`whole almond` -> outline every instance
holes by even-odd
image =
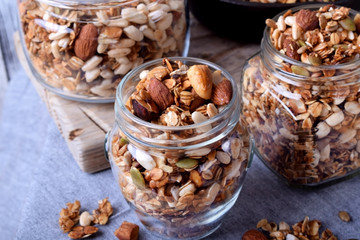
[[[223,79],[215,88],[211,97],[212,102],[217,105],[220,106],[224,105],[229,103],[232,97],[232,87],[231,83],[228,79],[224,78]]]
[[[317,16],[316,17],[316,12],[308,9],[301,9],[300,11],[296,13],[296,23],[305,31],[314,30],[314,29],[319,27],[319,20]]]
[[[210,70],[207,65],[194,65],[189,68],[187,75],[192,86],[195,91],[201,98],[206,99],[206,100],[211,98],[212,88],[213,83],[212,82],[212,74]]]
[[[96,52],[98,44],[98,39],[97,41],[98,36],[98,32],[96,27],[92,24],[87,24],[82,27],[78,36],[75,41],[74,48],[75,55],[84,61],[85,61],[91,58]]]
[[[174,103],[174,99],[169,89],[160,81],[156,78],[154,77],[150,79],[148,91],[152,99],[156,104],[162,111]]]
[[[286,38],[283,43],[284,47],[286,50],[286,52],[285,52],[287,56],[296,60],[300,60],[300,56],[297,52],[297,51],[299,48],[299,47],[296,42],[288,38]]]
[[[244,233],[243,237],[242,235],[242,240],[268,240],[268,239],[264,234],[257,230],[253,229],[251,230],[250,230]]]

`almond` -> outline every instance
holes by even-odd
[[[283,43],[284,47],[286,50],[286,54],[287,56],[296,60],[300,60],[300,56],[297,51],[299,48],[299,47],[296,42],[288,38],[286,38]]]
[[[251,230],[250,230],[244,233],[243,237],[242,235],[242,240],[268,240],[268,239],[264,234],[257,230],[253,229]]]
[[[301,9],[300,11],[296,13],[296,21],[297,25],[301,27],[304,31],[314,30],[314,29],[319,27],[319,20],[317,16],[316,17],[316,12],[308,9]]]
[[[192,86],[195,91],[201,98],[206,99],[206,100],[211,98],[212,88],[213,83],[212,82],[212,74],[210,70],[207,65],[194,65],[189,68],[187,75]]]
[[[154,77],[150,79],[149,87],[148,91],[151,97],[156,104],[162,111],[174,103],[174,99],[171,93],[167,87],[155,77]]]
[[[98,35],[97,28],[92,24],[85,24],[87,25],[83,26],[76,40],[75,39],[74,49],[75,55],[84,61],[85,61],[91,58],[96,52],[98,44],[97,37],[98,39]]]
[[[229,103],[232,97],[232,87],[231,83],[228,79],[224,78],[223,79],[215,88],[211,97],[212,102],[217,105],[220,106],[224,105]]]

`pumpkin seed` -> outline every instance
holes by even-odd
[[[297,66],[293,66],[295,65],[291,66],[292,71],[294,74],[303,76],[308,77],[310,76],[309,72],[304,68]]]
[[[120,146],[123,146],[129,143],[129,141],[125,138],[121,138],[119,142],[120,142]]]
[[[313,56],[309,56],[308,59],[310,63],[311,64],[315,66],[318,66],[322,64],[322,62],[320,58],[318,57]]]
[[[339,24],[345,29],[349,31],[355,31],[356,29],[356,27],[354,21],[349,17],[348,17],[344,19],[339,21]]]
[[[145,181],[142,175],[138,169],[134,167],[131,167],[130,172],[132,180],[135,186],[142,190],[143,189],[145,189]]]
[[[297,43],[300,47],[307,47],[306,43],[302,40],[298,40]]]
[[[190,169],[196,167],[198,164],[198,160],[190,158],[187,158],[179,160],[176,164],[177,167],[186,169]]]
[[[342,48],[345,50],[349,49],[348,48],[348,45],[346,44],[337,44],[332,47],[335,49],[335,50],[341,47]]]

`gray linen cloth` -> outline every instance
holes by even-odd
[[[114,208],[114,214],[107,225],[99,227],[99,232],[89,239],[116,239],[113,233],[118,226],[125,220],[136,223],[140,225],[140,239],[157,239],[143,227],[121,195],[120,190],[110,170],[106,170],[95,174],[87,174],[82,172],[77,165],[55,125],[47,113],[44,106],[34,92],[28,81],[23,80],[16,83],[12,83],[6,98],[3,116],[0,127],[1,144],[0,149],[1,166],[0,173],[0,223],[1,239],[70,239],[60,229],[58,225],[59,211],[69,202],[80,201],[82,206],[81,210],[89,210],[96,209],[98,200],[108,197]],[[320,220],[324,227],[331,229],[339,239],[343,240],[360,237],[360,176],[327,187],[313,190],[292,188],[286,185],[261,163],[259,159],[255,158],[250,168],[238,200],[218,230],[206,239],[240,239],[244,232],[256,227],[257,222],[263,218],[276,222],[285,221],[291,225],[302,220],[305,216]],[[348,211],[352,217],[352,221],[347,223],[340,220],[337,215],[340,210]]]

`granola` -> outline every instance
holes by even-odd
[[[265,232],[267,232],[269,236],[268,240],[294,240],[298,239],[319,240],[337,240],[337,238],[330,229],[325,229],[321,234],[320,232],[321,222],[318,220],[310,220],[307,215],[303,220],[295,224],[291,227],[287,223],[282,221],[278,225],[274,222],[270,222],[266,219],[260,220],[257,225],[257,228],[261,229]]]
[[[243,114],[254,137],[257,149],[265,163],[291,183],[309,185],[314,185],[338,178],[356,171],[360,168],[360,144],[359,139],[360,120],[358,116],[360,112],[359,73],[359,59],[360,47],[359,26],[360,14],[351,13],[349,8],[327,5],[315,10],[302,9],[294,14],[290,9],[276,20],[270,19],[266,21],[269,30],[263,40],[263,53],[250,59],[244,68],[242,81]]]
[[[60,213],[59,222],[60,228],[65,232],[69,232],[68,235],[70,238],[75,239],[85,238],[90,236],[95,233],[98,232],[98,228],[90,225],[93,223],[103,225],[107,223],[109,216],[113,214],[113,209],[110,203],[106,197],[105,199],[98,201],[99,205],[98,209],[93,210],[93,217],[89,212],[85,211],[80,214],[80,210],[81,206],[80,201],[77,200],[73,203],[67,203],[67,208],[63,208]],[[75,226],[78,222],[81,226]]]
[[[114,128],[109,150],[109,155],[112,163],[116,169],[118,181],[124,197],[135,207],[140,218],[149,229],[171,237],[177,237],[181,238],[201,235],[209,231],[212,227],[213,222],[204,224],[204,220],[213,214],[220,212],[225,203],[236,197],[247,165],[249,154],[249,137],[243,124],[237,119],[231,130],[217,140],[205,145],[201,143],[212,138],[199,138],[219,126],[221,121],[228,121],[223,119],[218,122],[205,124],[209,119],[219,116],[229,103],[232,98],[234,85],[227,79],[223,77],[220,71],[211,71],[207,65],[196,65],[188,66],[182,62],[163,59],[163,64],[140,73],[140,79],[135,90],[126,101],[126,107],[131,113],[145,121],[153,123],[154,128],[130,127],[131,135],[141,141],[149,141],[159,147],[145,147],[127,136],[120,129]],[[174,127],[174,130],[164,131],[160,130],[163,126]],[[178,150],[166,149],[173,141]],[[197,128],[182,128],[205,122]],[[185,147],[200,143],[200,147],[194,148]],[[149,215],[156,219],[149,220]]]
[[[64,94],[69,93],[84,96],[104,98],[114,97],[116,87],[126,73],[146,61],[166,56],[181,55],[184,46],[186,29],[184,0],[142,0],[108,1],[96,4],[75,4],[67,6],[50,5],[46,2],[34,0],[22,0],[19,6],[20,17],[25,45],[32,64],[35,70],[48,85],[61,90]]]
[[[67,203],[67,208],[62,208],[61,213],[60,211],[59,225],[61,229],[65,232],[69,232],[73,227],[74,226],[78,223],[80,215],[79,216],[80,208],[81,206],[79,201],[77,200],[73,203]]]

